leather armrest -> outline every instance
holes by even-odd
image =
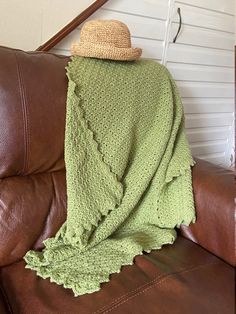
[[[229,170],[200,159],[194,158],[196,162],[192,169],[193,188],[196,212],[196,222],[186,226],[182,224],[180,227],[180,234],[198,244],[212,253],[221,258],[235,267],[234,229],[234,213],[235,209],[234,202],[235,195],[234,172]]]

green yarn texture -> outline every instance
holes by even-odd
[[[124,265],[133,265],[136,256],[155,249],[161,249],[164,244],[173,244],[177,236],[176,228],[183,224],[188,225],[196,221],[192,182],[191,168],[196,163],[191,154],[185,130],[185,121],[182,102],[174,80],[166,67],[153,60],[120,61],[72,56],[66,68],[68,82],[65,137],[65,155],[67,194],[67,218],[55,236],[44,241],[45,248],[41,252],[30,250],[24,256],[26,267],[36,271],[41,277],[73,290],[75,297],[100,290],[101,284],[110,280],[113,273],[119,273]]]

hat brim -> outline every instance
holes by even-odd
[[[93,44],[91,43],[88,44],[84,43],[79,43],[77,44],[73,44],[71,50],[72,55],[77,55],[87,57],[91,57],[105,59],[117,60],[124,61],[130,61],[139,59],[142,53],[142,49],[140,48],[122,48],[106,46]]]

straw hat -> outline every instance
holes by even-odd
[[[138,59],[142,53],[142,48],[131,48],[131,39],[130,32],[126,24],[125,24],[120,21],[111,19],[112,20],[106,20],[98,19],[96,20],[91,20],[86,22],[81,29],[80,38],[80,42],[72,44],[71,51],[72,55],[77,55],[87,57],[92,57],[104,59],[108,59],[125,61],[129,60],[129,61]]]

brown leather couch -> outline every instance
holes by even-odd
[[[197,222],[187,227],[182,225],[178,232],[178,237],[173,245],[166,245],[160,250],[154,250],[149,254],[135,257],[135,265],[123,267],[121,273],[111,275],[110,282],[102,284],[102,289],[98,292],[77,297],[73,296],[72,291],[36,276],[35,272],[24,268],[23,256],[29,248],[41,249],[43,240],[55,234],[66,217],[66,197],[65,168],[63,156],[67,79],[65,73],[65,66],[70,58],[52,54],[35,52],[31,53],[0,47],[0,267],[0,313],[29,314],[86,314],[90,313],[99,314],[111,313],[120,314],[234,314],[234,267],[235,263],[234,248],[234,177],[232,172],[196,158],[197,163],[193,168],[193,184],[197,215]]]

